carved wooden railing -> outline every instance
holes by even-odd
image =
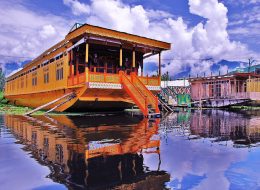
[[[161,83],[160,78],[161,77],[154,77],[142,76],[138,76],[139,80],[145,85],[154,86],[160,86],[160,81]]]
[[[110,83],[115,83],[120,84],[120,74],[109,73],[93,72],[91,70],[87,70],[87,71],[81,74],[77,75],[69,76],[68,79],[68,86],[73,86],[85,83],[86,82],[91,82]],[[135,74],[135,75],[143,85],[154,86],[160,86],[160,78],[156,77],[140,77]],[[131,80],[131,76],[125,74],[128,79]]]
[[[89,77],[88,81],[91,82],[97,82],[112,83],[120,83],[120,78],[119,74],[113,74],[105,73],[89,72]]]
[[[70,76],[68,79],[68,86],[73,86],[85,83],[86,81],[86,76],[85,72],[77,75]]]

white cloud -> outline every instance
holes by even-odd
[[[228,5],[229,4],[236,5],[244,5],[242,6],[251,5],[260,4],[260,0],[227,0]]]
[[[253,54],[244,44],[234,41],[230,41],[227,29],[228,20],[227,15],[228,10],[223,3],[218,2],[218,0],[189,0],[190,13],[206,18],[206,23],[198,23],[196,26],[189,28],[183,18],[175,18],[169,13],[157,10],[146,10],[142,5],[132,6],[126,4],[119,0],[93,0],[86,6],[89,6],[91,11],[86,15],[86,18],[87,23],[115,29],[126,32],[132,33],[170,42],[172,43],[172,50],[163,54],[164,62],[167,66],[162,71],[169,71],[173,74],[176,74],[185,68],[190,67],[193,75],[198,73],[201,74],[205,72],[210,73],[210,68],[213,63],[212,61],[200,61],[200,59],[204,59],[210,57],[217,61],[222,59],[233,60],[239,60]],[[172,58],[176,59],[170,61]],[[150,61],[154,59],[149,59]]]
[[[258,5],[254,5],[254,7],[243,10],[238,14],[235,14],[231,16],[231,22],[227,25],[229,26],[228,30],[229,34],[231,34],[236,37],[236,36],[241,37],[241,36],[245,37],[249,38],[247,37],[253,38],[256,42],[257,40],[255,39],[259,39],[260,33],[259,34],[260,26],[260,4]]]
[[[30,10],[22,6],[17,3],[0,1],[0,42],[1,40],[0,47],[0,63],[6,66],[6,63],[20,62],[26,60],[34,58],[53,45],[59,41],[63,39],[69,29],[68,23],[71,23],[58,16],[50,14],[42,15],[36,12]]]
[[[82,14],[87,14],[91,11],[90,10],[89,6],[83,3],[81,3],[77,0],[63,0],[64,4],[70,7],[71,7],[72,11],[73,14],[77,16],[81,15]]]
[[[227,73],[229,69],[230,68],[226,65],[221,65],[219,69],[220,74],[222,75]]]
[[[53,36],[57,33],[56,32],[55,28],[51,25],[44,25],[40,31],[39,33],[41,37],[45,39]]]
[[[74,0],[63,0],[64,4],[70,7],[73,14],[78,16],[85,17],[86,22],[92,24],[153,38],[165,41],[172,43],[172,50],[163,53],[163,63],[166,67],[162,71],[170,71],[171,74],[176,74],[186,68],[191,68],[191,74],[196,74],[209,73],[213,61],[200,61],[201,59],[212,58],[217,61],[222,59],[233,60],[238,60],[252,56],[256,57],[254,53],[249,51],[247,46],[237,41],[230,41],[227,29],[228,22],[227,13],[227,8],[217,0],[189,0],[190,12],[206,19],[206,22],[199,23],[193,27],[188,27],[187,22],[181,17],[175,18],[175,16],[167,12],[159,10],[146,9],[140,5],[131,6],[119,0],[93,0],[88,4]],[[52,14],[41,15],[40,13],[29,10],[18,3],[10,3],[1,1],[0,6],[0,25],[1,29],[0,34],[0,54],[24,57],[35,57],[55,43],[64,38],[73,21],[67,18],[63,18]],[[4,57],[0,58],[0,62],[5,63],[9,61],[19,61],[22,59],[17,59]],[[150,61],[156,61],[157,57],[147,60]]]

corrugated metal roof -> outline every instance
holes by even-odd
[[[161,81],[161,87],[164,88],[169,86],[170,87],[188,87],[190,84],[188,80],[187,79],[183,80],[185,79],[181,80],[177,80],[169,81]]]

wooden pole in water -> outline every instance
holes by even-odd
[[[35,112],[44,108],[57,102],[62,99],[71,95],[75,93],[73,92],[66,94],[56,99],[41,106],[40,106],[33,110],[29,112],[25,113],[25,115],[30,115]]]

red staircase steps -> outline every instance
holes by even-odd
[[[160,113],[158,106],[158,101],[157,97],[154,96],[151,91],[147,89],[145,85],[140,81],[138,77],[135,73],[131,73],[131,80],[128,78],[126,74],[122,71],[119,72],[120,76],[120,79],[124,89],[132,99],[142,112],[145,117],[149,117],[149,115],[157,114],[161,114]],[[148,108],[152,107],[151,108],[151,109]]]

